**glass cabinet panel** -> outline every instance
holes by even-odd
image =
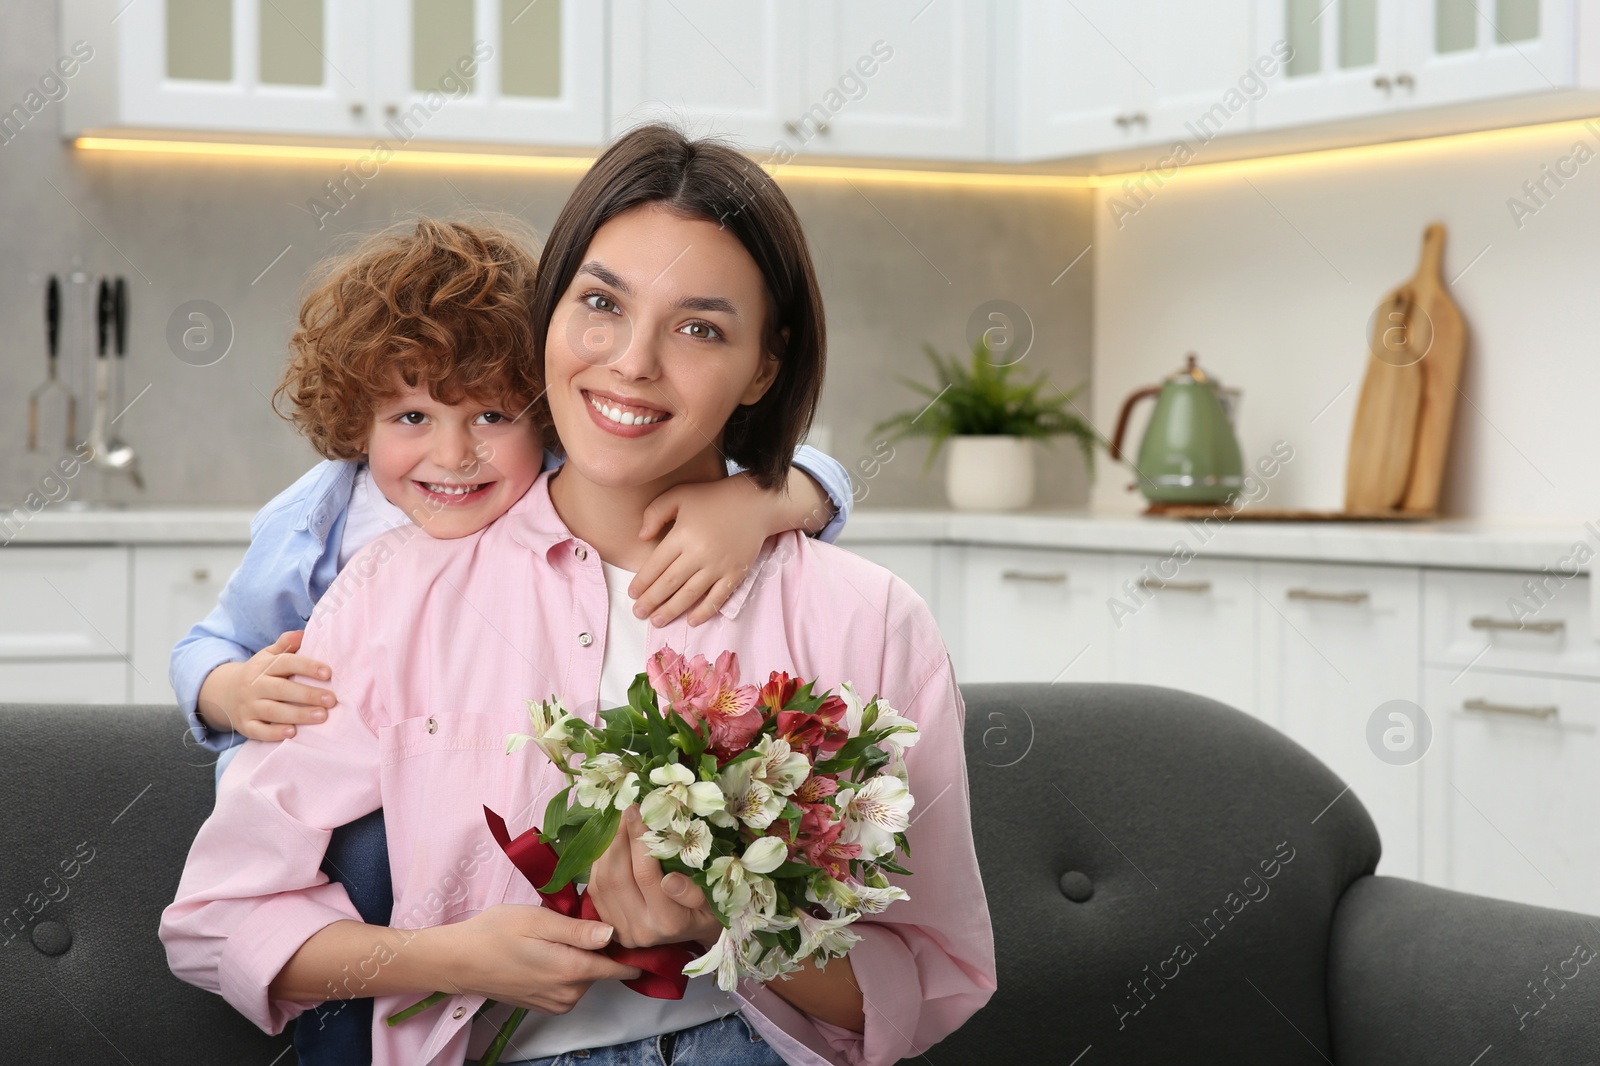
[[[1497,44],[1538,38],[1540,29],[1539,23],[1540,5],[1539,0],[1497,0],[1495,8],[1496,36]]]
[[[175,79],[230,82],[233,75],[232,47],[233,35],[231,0],[166,0],[166,77]]]
[[[1377,0],[1341,0],[1339,7],[1339,66],[1346,69],[1370,66],[1377,62]]]
[[[440,80],[448,75],[459,79],[462,73],[456,66],[464,59],[471,60],[474,36],[474,0],[414,0],[412,30],[412,89],[423,93],[440,89]],[[474,78],[462,78],[470,92],[473,87]]]
[[[259,59],[260,81],[265,84],[311,86],[322,85],[324,75],[323,0],[263,0],[259,13]]]
[[[1477,6],[1474,0],[1435,0],[1435,53],[1442,54],[1470,50],[1476,46],[1476,30]]]
[[[558,3],[535,0],[502,0],[501,13],[499,66],[501,96],[556,98],[561,94],[561,26],[562,6]]]
[[[1318,73],[1321,69],[1321,45],[1320,32],[1317,22],[1320,6],[1317,0],[1285,0],[1285,22],[1287,42],[1293,53],[1286,65],[1286,73],[1290,78]]]

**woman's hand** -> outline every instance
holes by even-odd
[[[297,675],[328,681],[332,673],[326,664],[298,654],[304,631],[289,631],[247,661],[220,664],[207,675],[198,694],[197,708],[203,720],[216,731],[235,731],[253,740],[278,741],[294,736],[297,725],[322,722],[337,699],[331,691],[288,680]]]
[[[611,940],[611,930],[601,923],[570,918],[543,907],[522,905],[494,905],[467,921],[426,931],[432,936],[449,940],[435,946],[442,962],[440,976],[448,981],[423,982],[440,990],[474,994],[547,1014],[563,1014],[571,1010],[595,981],[609,979],[628,980],[641,976],[639,968],[620,964],[599,951]]]
[[[791,467],[786,490],[764,490],[743,473],[715,481],[680,484],[659,495],[646,509],[639,538],[650,541],[670,522],[672,526],[630,584],[627,594],[635,600],[635,617],[651,616],[651,624],[661,628],[690,608],[689,622],[692,627],[710,619],[742,581],[769,535],[796,527],[810,533],[824,528],[835,512],[828,496],[805,471]]]
[[[663,875],[660,863],[640,839],[644,829],[637,805],[629,807],[610,846],[592,866],[587,891],[602,919],[615,927],[617,941],[625,947],[636,948],[692,940],[708,947],[721,934],[722,925],[706,903],[702,890],[688,877],[680,873]]]

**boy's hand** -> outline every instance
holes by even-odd
[[[323,721],[337,698],[328,690],[290,681],[295,674],[328,681],[332,672],[326,664],[297,654],[304,631],[289,631],[247,661],[221,664],[203,682],[198,701],[201,717],[216,730],[231,729],[253,740],[277,741],[293,737],[297,725]]]
[[[779,494],[766,492],[742,474],[711,482],[681,484],[662,493],[646,509],[639,539],[650,540],[670,521],[672,527],[635,576],[628,589],[636,617],[650,616],[651,624],[661,628],[693,606],[688,622],[695,626],[711,618],[742,581],[769,534],[792,527],[777,512]]]

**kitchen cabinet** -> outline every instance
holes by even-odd
[[[1257,0],[1257,51],[1263,42],[1285,40],[1294,54],[1256,106],[1256,126],[1265,129],[1565,89],[1575,87],[1576,19],[1571,0],[1326,0]]]
[[[63,0],[63,35],[115,53],[84,64],[80,80],[64,103],[63,128],[69,134],[125,128],[330,136],[379,140],[393,150],[418,140],[592,146],[604,140],[604,6],[572,0],[414,0],[381,4],[374,0],[150,0],[135,4],[97,0]]]
[[[960,644],[954,663],[961,681],[1111,681],[1111,644],[1108,607],[1112,569],[1109,556],[1098,553],[976,546],[964,550]]]
[[[1204,695],[1251,714],[1257,714],[1257,606],[1253,580],[1256,564],[1250,561],[1195,558],[1179,566],[1174,558],[1119,554],[1112,558],[1111,593],[1105,612],[1112,651],[1112,677],[1116,680],[1178,688]]]
[[[721,136],[763,158],[789,136],[785,127],[800,117],[802,90],[801,47],[809,8],[792,0],[680,0],[668,4],[642,0],[612,0],[610,32],[611,134],[616,135],[651,119],[678,123],[693,135]]]
[[[197,622],[207,616],[216,605],[224,585],[243,558],[245,547],[232,545],[139,545],[132,548],[132,700],[141,703],[173,703],[177,699],[168,681],[168,666],[173,645]]]
[[[1539,573],[1431,571],[1425,576],[1425,657],[1428,665],[1481,668],[1600,679],[1600,644],[1595,640],[1590,604],[1590,576],[1568,576],[1557,565]]]
[[[1600,915],[1600,836],[1593,831],[1594,813],[1600,806],[1600,781],[1594,772],[1600,756],[1595,727],[1600,723],[1600,682],[1567,678],[1522,676],[1477,668],[1431,667],[1424,671],[1424,707],[1435,724],[1437,751],[1428,756],[1428,791],[1424,832],[1431,845],[1426,852],[1425,879],[1457,890]]]
[[[1010,43],[1004,73],[996,67],[1002,95],[996,113],[997,153],[1000,159],[1024,161],[1116,150],[1148,143],[1148,116],[1141,113],[1142,83],[1134,53],[1138,20],[1134,5],[1124,0],[1079,0],[1069,5],[1050,0],[1018,0],[1013,17],[1001,19],[1001,37]]]
[[[129,703],[128,666],[121,660],[55,660],[51,661],[0,661],[0,703],[71,704],[98,705]]]
[[[1262,716],[1316,755],[1349,785],[1377,824],[1384,847],[1379,872],[1413,878],[1421,876],[1421,820],[1423,761],[1428,756],[1426,735],[1417,722],[1421,633],[1419,571],[1409,568],[1324,565],[1262,561],[1256,579],[1261,638],[1258,655]]]
[[[0,661],[124,657],[128,648],[129,565],[127,548],[113,546],[59,547],[8,545],[0,555],[0,601],[12,608],[0,614]]]

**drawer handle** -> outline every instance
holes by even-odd
[[[1541,719],[1552,718],[1558,715],[1557,705],[1525,706],[1497,703],[1479,698],[1465,700],[1462,705],[1464,710],[1475,712],[1483,712],[1505,714]]]
[[[1055,584],[1063,584],[1067,582],[1069,575],[1065,572],[1033,572],[1014,570],[1006,570],[1001,573],[1002,580],[1010,580],[1036,582]]]
[[[1476,616],[1471,619],[1469,625],[1474,629],[1524,631],[1550,635],[1560,632],[1565,628],[1565,620],[1554,620],[1526,622],[1498,619],[1488,616]]]
[[[1169,590],[1196,593],[1205,593],[1211,591],[1212,583],[1206,580],[1185,582],[1177,581],[1162,581],[1158,579],[1144,578],[1139,583],[1140,587],[1150,590]]]
[[[1366,603],[1370,598],[1369,592],[1362,590],[1343,592],[1328,592],[1305,588],[1291,588],[1286,593],[1288,599],[1293,600],[1320,602],[1335,602],[1353,604]]]
[[[204,583],[210,581],[210,571],[205,568],[196,568],[192,574],[193,580],[197,583]]]

